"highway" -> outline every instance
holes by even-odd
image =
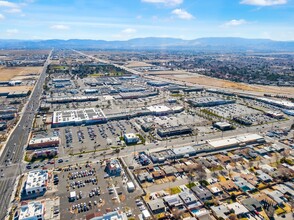
[[[50,58],[53,50],[51,50],[44,64],[43,69],[34,88],[28,101],[20,115],[22,115],[18,123],[15,128],[12,132],[7,141],[4,149],[0,158],[0,166],[1,174],[5,174],[0,180],[0,193],[1,197],[0,208],[0,220],[4,219],[7,213],[12,192],[18,175],[22,174],[22,160],[24,155],[24,151],[32,128],[34,118],[36,113],[39,106],[40,98],[43,89],[43,85],[45,81],[47,67],[50,62]]]

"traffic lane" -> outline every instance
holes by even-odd
[[[0,162],[3,166],[8,150],[11,149],[11,145],[14,150],[19,148],[17,155],[18,155],[16,159],[20,162],[22,158],[23,154],[23,147],[26,142],[28,138],[29,133],[25,135],[26,139],[22,138],[20,142],[21,145],[17,148],[18,147],[13,145],[16,143],[16,137],[11,135],[15,135],[18,136],[16,135],[23,132],[20,128],[21,127],[16,127],[9,138],[6,145],[0,158]],[[4,199],[1,203],[0,212],[0,219],[4,219],[6,215],[7,209],[9,205],[9,199],[11,195],[13,189],[10,184],[10,181],[15,184],[16,176],[12,178],[11,178],[8,185],[4,184],[0,184],[0,191],[4,191],[4,194],[2,192],[0,195],[4,195]],[[44,75],[47,69],[48,63],[47,61],[45,66],[44,64],[42,73],[39,78],[36,85],[39,85],[44,83]],[[28,118],[28,117],[23,115],[20,120],[18,124],[23,125],[29,119],[30,123],[31,125],[32,123],[32,119],[34,118]],[[39,97],[36,95],[38,90],[34,89],[32,95],[29,100],[28,105],[32,103],[34,98],[35,99]],[[25,115],[28,111],[27,104],[24,110]],[[47,59],[51,59],[50,58],[52,51],[51,51]]]

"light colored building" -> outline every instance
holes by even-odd
[[[34,195],[43,194],[46,192],[47,188],[48,175],[48,171],[46,170],[36,170],[28,173],[27,181],[25,183],[24,187],[24,191],[26,195]]]
[[[103,123],[107,121],[107,119],[102,109],[90,108],[86,108],[84,109],[58,111],[54,112],[52,118],[52,126],[55,127],[64,126],[75,125],[88,124],[92,124]]]
[[[245,135],[240,135],[232,137],[230,137],[222,139],[212,140],[208,140],[207,143],[213,147],[216,148],[222,149],[235,147],[249,145],[247,144],[261,143],[265,142],[265,139],[261,136],[257,134],[243,134]]]
[[[124,134],[124,140],[126,143],[127,144],[136,144],[139,140],[139,138],[136,134],[132,133],[127,133],[129,134]]]
[[[128,219],[126,213],[118,211],[112,211],[114,212],[109,212],[105,214],[102,214],[101,212],[90,214],[86,216],[86,220],[126,220]]]
[[[46,137],[44,138],[35,138],[31,139],[28,145],[29,148],[38,148],[51,147],[55,147],[59,146],[60,141],[59,137]]]
[[[133,182],[128,182],[127,184],[127,188],[128,192],[131,192],[135,191],[135,186]]]
[[[45,210],[44,205],[40,202],[29,202],[28,204],[24,205],[21,206],[19,212],[19,220],[44,220],[44,216]]]
[[[237,202],[234,203],[230,204],[227,205],[227,206],[229,210],[234,210],[234,212],[237,216],[239,218],[245,217],[249,212],[248,208],[247,210],[245,206]]]

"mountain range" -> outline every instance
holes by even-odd
[[[48,48],[71,49],[106,49],[121,50],[125,49],[132,50],[140,50],[144,49],[149,50],[153,49],[168,50],[184,50],[207,51],[280,51],[285,51],[294,52],[294,41],[275,41],[267,39],[251,39],[231,37],[223,37],[201,38],[190,40],[185,40],[177,38],[168,38],[148,37],[146,38],[138,38],[122,41],[113,41],[97,40],[79,39],[61,40],[57,39],[47,40],[0,40],[0,49],[44,49]]]

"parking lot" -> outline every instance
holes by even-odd
[[[120,137],[127,133],[138,133],[138,129],[133,125],[133,123],[127,120],[123,120],[119,121],[111,121],[106,124],[102,124],[87,126],[74,126],[62,128],[53,129],[60,134],[61,143],[62,149],[60,149],[60,157],[68,154],[75,154],[85,152],[97,151],[101,151],[114,146],[121,146],[121,142]]]
[[[262,111],[259,111],[255,109],[247,107],[248,106],[237,104],[225,104],[227,105],[223,105],[205,108],[207,109],[211,111],[211,112],[220,116],[227,119],[231,119],[234,117],[238,117],[251,122],[253,126],[254,125],[269,123],[277,121],[277,120],[265,115]]]
[[[99,211],[105,213],[114,210],[126,210],[129,216],[137,215],[140,213],[140,209],[135,202],[139,195],[135,192],[131,193],[128,192],[126,186],[128,179],[127,175],[123,172],[121,177],[113,177],[101,178],[102,176],[106,177],[104,170],[105,166],[105,162],[103,163],[97,163],[93,164],[89,163],[81,165],[77,164],[73,166],[67,167],[57,173],[59,180],[59,184],[57,185],[58,191],[57,193],[60,198],[60,207],[61,219],[69,219],[76,218],[74,219],[84,218],[89,214]],[[70,196],[74,191],[75,197],[70,199]]]

